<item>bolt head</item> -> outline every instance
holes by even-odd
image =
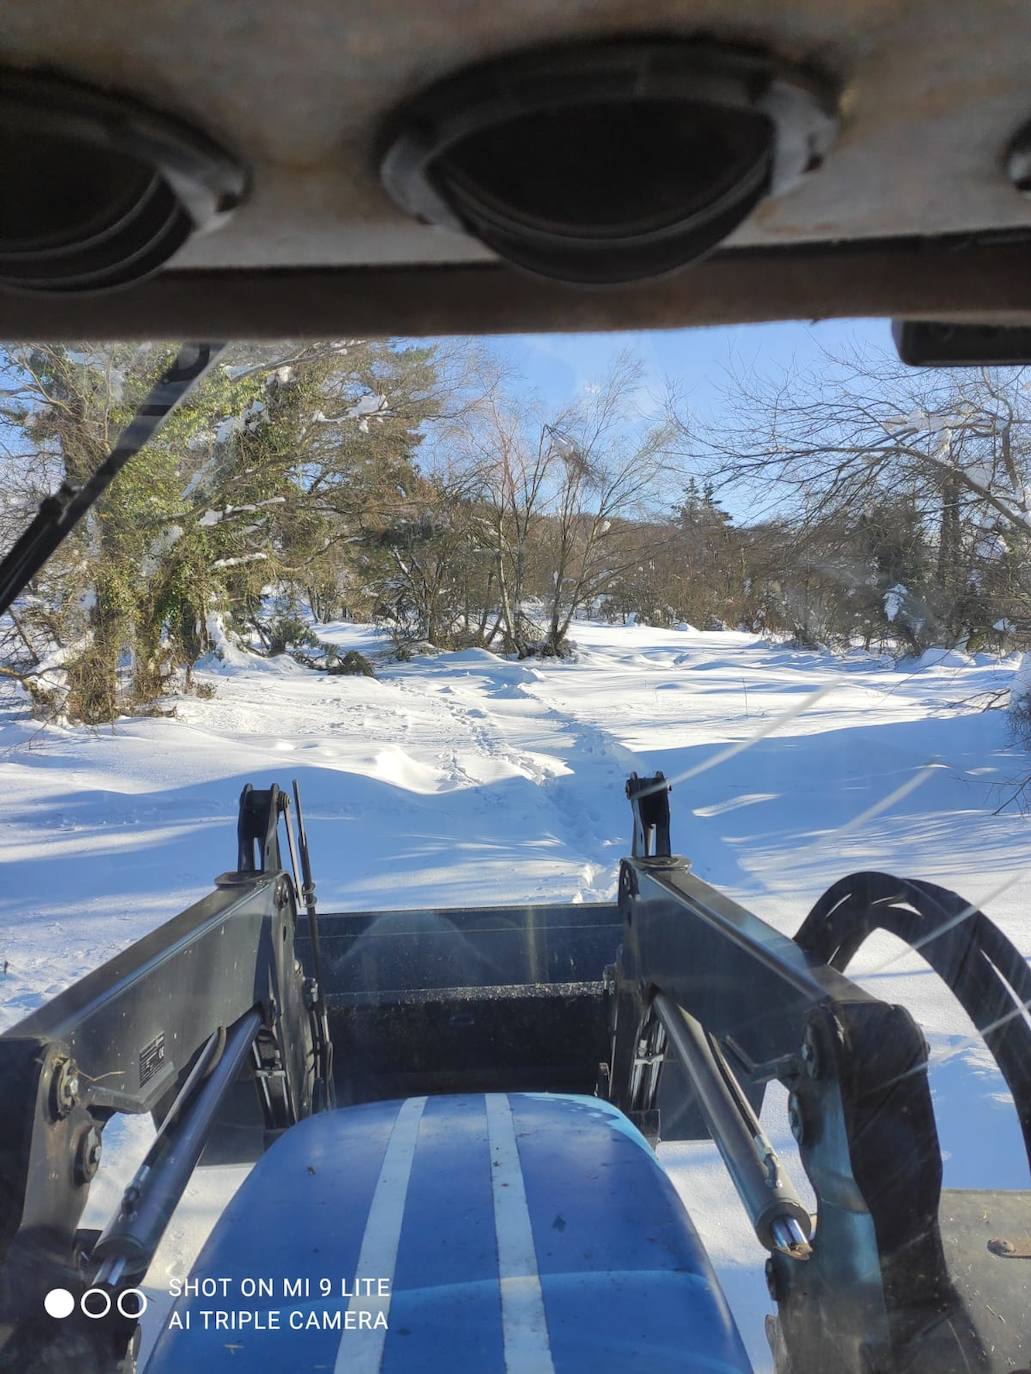
[[[77,1104],[81,1086],[77,1067],[74,1061],[66,1056],[57,1061],[51,1081],[50,1103],[53,1116],[57,1119],[67,1116]]]
[[[79,1182],[86,1183],[92,1180],[99,1168],[102,1152],[102,1143],[100,1134],[95,1125],[91,1125],[80,1135],[76,1155],[76,1175]]]
[[[1005,1238],[1000,1237],[989,1240],[987,1248],[993,1253],[1000,1255],[1011,1255],[1015,1252],[1016,1248],[1013,1242]]]

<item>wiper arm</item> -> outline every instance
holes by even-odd
[[[191,343],[182,345],[176,359],[154,384],[145,400],[121,434],[112,452],[87,481],[80,485],[64,481],[57,491],[43,500],[35,517],[0,564],[0,614],[5,612],[130,459],[145,446],[208,370],[224,348],[224,343]]]

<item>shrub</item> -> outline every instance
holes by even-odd
[[[266,625],[258,628],[265,642],[265,652],[270,656],[277,656],[292,650],[309,648],[316,649],[320,647],[320,642],[313,629],[297,616],[287,615],[279,615]]]
[[[824,651],[826,647],[809,628],[799,623],[795,623],[792,632],[786,642],[788,648],[812,651]]]
[[[327,652],[325,664],[325,671],[332,675],[349,675],[375,677],[373,666],[361,652],[351,649],[342,655],[330,648]]]
[[[575,643],[564,638],[556,645],[551,639],[530,641],[518,655],[519,659],[537,658],[548,659],[557,659],[565,661],[572,661],[576,659],[577,651]]]
[[[372,663],[359,651],[351,650],[341,654],[335,646],[324,644],[320,641],[316,641],[317,647],[325,651],[321,659],[317,659],[297,650],[291,652],[291,656],[303,667],[333,675],[345,675],[375,677]]]

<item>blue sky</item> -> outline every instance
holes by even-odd
[[[546,334],[496,337],[491,346],[511,363],[546,404],[560,404],[572,398],[586,385],[601,378],[616,355],[625,348],[638,355],[645,363],[650,381],[660,393],[665,378],[674,378],[694,415],[717,421],[724,403],[719,393],[729,368],[775,372],[818,366],[823,351],[835,352],[850,345],[894,353],[888,319],[807,322],[802,321],[679,330],[592,334]]]
[[[721,392],[731,371],[757,372],[775,377],[784,372],[819,370],[825,355],[855,350],[895,355],[889,319],[854,319],[811,322],[802,321],[658,331],[493,336],[488,342],[492,351],[509,364],[548,410],[572,401],[586,386],[601,379],[621,350],[628,350],[642,359],[646,369],[645,391],[661,398],[667,378],[676,382],[680,398],[696,422],[718,424],[728,404]],[[751,503],[740,494],[722,493],[721,502],[737,521],[756,517]]]

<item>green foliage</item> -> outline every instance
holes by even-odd
[[[319,648],[321,642],[311,627],[296,616],[281,615],[261,627],[262,636],[265,642],[265,650],[269,656],[277,656],[294,649]]]
[[[209,648],[207,622],[214,611],[230,622],[253,626],[271,585],[307,589],[324,610],[340,605],[358,559],[341,557],[368,536],[419,483],[413,460],[422,422],[437,406],[434,350],[402,349],[376,342],[280,346],[289,364],[272,347],[234,345],[140,455],[127,466],[69,540],[42,579],[22,624],[43,657],[57,648],[66,649],[64,710],[71,718],[100,723],[159,696]],[[10,348],[2,361],[13,382],[0,421],[31,458],[30,503],[62,479],[79,482],[98,467],[174,350],[169,345],[81,345]],[[319,646],[309,628],[273,626],[274,651]]]
[[[350,650],[341,655],[331,648],[326,657],[325,671],[332,675],[344,675],[374,677],[375,673],[372,665],[366,656],[356,650]]]

